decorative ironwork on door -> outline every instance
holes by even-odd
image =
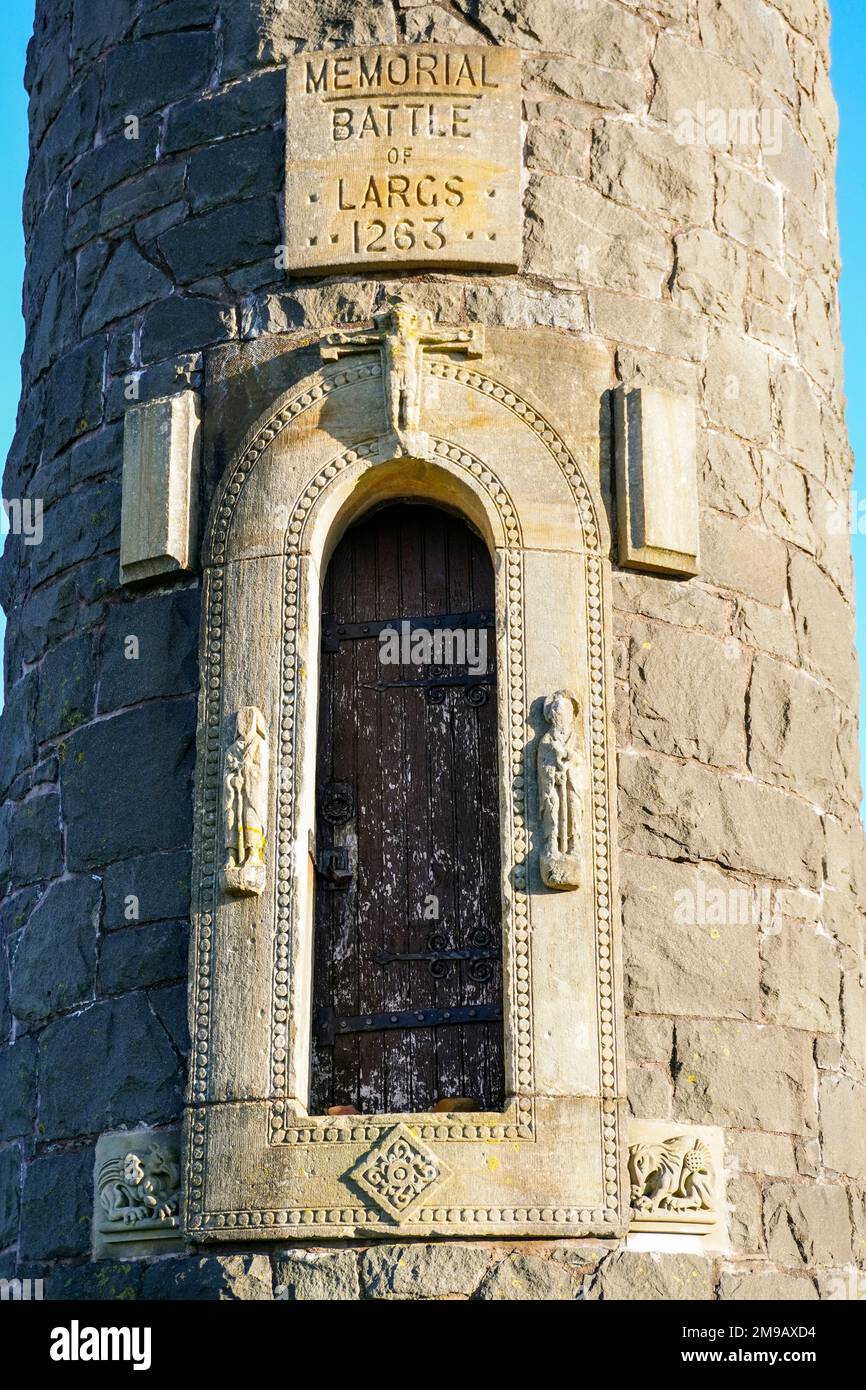
[[[437,1107],[496,1109],[503,1101],[501,918],[493,574],[486,546],[465,523],[438,509],[407,504],[383,508],[347,533],[331,560],[325,583],[317,766],[316,915],[311,1111],[349,1106],[367,1114],[427,1111]]]

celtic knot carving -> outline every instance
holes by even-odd
[[[390,1216],[399,1221],[409,1214],[434,1187],[440,1185],[450,1173],[435,1154],[402,1123],[389,1131],[384,1140],[367,1153],[350,1175],[355,1183]]]

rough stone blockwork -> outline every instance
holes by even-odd
[[[837,115],[828,79],[828,11],[821,0],[251,0],[39,0],[27,65],[32,149],[25,196],[27,333],[19,427],[5,472],[4,497],[43,501],[42,544],[8,538],[0,587],[8,619],[0,760],[0,1273],[44,1276],[52,1298],[812,1298],[832,1295],[866,1259],[866,1027],[863,919],[866,876],[860,827],[851,557],[843,520],[852,468],[843,419],[833,175]],[[572,1244],[417,1246],[190,1255],[96,1265],[89,1261],[93,1143],[102,1130],[177,1121],[186,1053],[185,968],[198,615],[196,580],[132,591],[118,588],[122,416],[127,403],[201,384],[205,354],[217,344],[250,361],[270,334],[299,345],[322,328],[369,316],[384,287],[356,276],[292,284],[273,265],[280,239],[285,57],[306,47],[403,40],[514,44],[523,50],[526,183],[523,272],[517,277],[429,275],[410,290],[442,318],[522,327],[539,323],[608,345],[611,383],[659,386],[694,396],[700,429],[702,576],[688,583],[618,572],[615,589],[630,1103],[636,1115],[726,1127],[730,1252],[655,1256]],[[751,109],[763,124],[760,146],[740,117]]]

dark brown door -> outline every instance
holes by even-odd
[[[331,560],[324,586],[318,757],[317,854],[311,1112],[321,1114],[336,1106],[353,1106],[362,1113],[418,1112],[470,1098],[478,1109],[501,1108],[503,1097],[500,871],[493,572],[484,542],[460,520],[435,508],[401,503],[381,509],[347,532]],[[458,633],[470,634],[466,661]],[[403,639],[399,653],[392,632]]]

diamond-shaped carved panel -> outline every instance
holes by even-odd
[[[385,1213],[397,1221],[401,1221],[446,1180],[451,1177],[451,1171],[433,1151],[405,1125],[401,1123],[394,1126],[380,1143],[373,1147],[350,1172],[349,1176],[366,1195],[370,1196]]]

